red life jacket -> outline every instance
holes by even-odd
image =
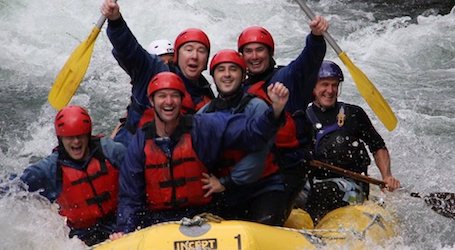
[[[198,110],[211,101],[212,98],[211,98],[207,96],[202,96],[201,100],[197,103],[194,103],[192,99],[190,94],[187,92],[186,91],[185,96],[182,101],[182,113],[185,114],[193,114],[197,112]]]
[[[118,186],[118,171],[105,157],[102,152],[101,147],[99,150],[89,162],[85,170],[76,169],[69,166],[60,165],[62,177],[62,190],[56,201],[60,205],[59,214],[68,218],[68,225],[74,228],[87,228],[93,226],[101,219],[108,215],[113,215],[117,208]]]
[[[207,96],[202,96],[201,100],[197,103],[195,104],[192,99],[189,93],[187,91],[182,101],[182,106],[181,113],[184,114],[193,114],[197,112],[198,110],[211,101],[211,98]],[[153,121],[155,113],[154,112],[153,108],[148,107],[144,112],[140,119],[138,124],[138,128],[142,128],[144,124]]]
[[[201,180],[202,174],[208,172],[206,168],[200,160],[193,149],[191,137],[188,127],[183,130],[172,153],[172,157],[170,160],[163,151],[155,144],[154,139],[155,127],[153,122],[143,128],[146,140],[144,149],[145,157],[145,175],[147,203],[150,209],[155,210],[160,210],[182,208],[192,206],[202,206],[210,203],[211,197],[205,198]],[[186,118],[182,117],[181,121]]]
[[[148,107],[143,113],[140,119],[138,124],[138,128],[142,128],[144,124],[148,123],[149,122],[153,121],[155,113],[154,114],[154,109],[150,107]]]
[[[297,138],[297,132],[295,122],[290,113],[285,111],[286,120],[285,124],[278,130],[276,135],[275,144],[278,148],[294,148],[298,146],[299,142]],[[255,95],[262,99],[270,105],[271,101],[269,98],[265,89],[265,81],[261,81],[254,84],[249,88],[247,92]]]

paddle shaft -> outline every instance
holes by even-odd
[[[447,192],[434,192],[427,195],[422,195],[419,193],[411,192],[410,195],[412,197],[421,198],[434,211],[439,214],[449,218],[455,219],[455,194]],[[316,168],[320,169],[324,169],[345,176],[349,177],[356,180],[380,186],[381,188],[385,187],[385,182],[351,171],[323,162],[316,160],[312,160],[309,165]]]
[[[338,55],[342,53],[342,51],[332,36],[327,32],[323,32],[323,35],[325,39],[335,51],[337,54]],[[296,0],[298,4],[299,4],[301,8],[312,21],[315,17],[315,15],[313,11],[305,4],[304,0]]]
[[[377,185],[381,187],[385,187],[386,184],[383,181],[376,179],[348,170],[344,169],[340,167],[334,166],[330,164],[316,160],[312,160],[311,162],[310,160],[310,166],[315,167],[321,169],[321,168],[349,177],[356,180],[371,184]]]
[[[101,28],[104,24],[107,18],[103,15],[101,15],[96,24],[96,27],[100,29],[101,29]]]

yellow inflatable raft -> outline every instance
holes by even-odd
[[[350,206],[337,209],[326,215],[315,228],[308,214],[301,210],[294,210],[284,227],[275,227],[244,221],[218,221],[199,217],[192,220],[158,224],[132,233],[112,242],[108,241],[92,248],[96,250],[145,249],[150,250],[154,249],[161,250],[206,250],[210,249],[233,250],[286,250],[326,248],[345,246],[350,249],[365,249],[365,243],[377,245],[383,243],[395,235],[394,227],[395,223],[394,217],[382,207],[372,202],[368,202],[362,205]]]

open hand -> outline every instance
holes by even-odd
[[[203,177],[201,180],[205,185],[204,184],[203,189],[207,191],[204,197],[208,197],[214,193],[220,193],[224,191],[225,191],[225,187],[221,184],[219,180],[216,176],[210,175],[206,173],[203,173]]]

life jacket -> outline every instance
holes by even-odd
[[[185,93],[185,96],[182,101],[182,113],[185,114],[193,114],[195,113],[201,108],[211,101],[211,100],[212,99],[207,96],[201,96],[199,102],[195,103],[192,99],[189,93]]]
[[[312,124],[315,132],[314,154],[316,159],[328,162],[355,172],[367,174],[367,168],[371,161],[364,143],[347,129],[350,121],[347,119],[349,116],[349,110],[345,104],[341,102],[337,102],[338,113],[336,122],[325,126],[320,122],[315,113],[312,105],[310,104],[306,111],[306,115],[308,119]],[[325,177],[334,176],[325,174]]]
[[[236,163],[237,163],[248,154],[241,150],[225,150],[222,155],[218,164],[218,167],[216,175],[220,177],[229,175]],[[278,172],[279,169],[273,154],[269,152],[266,159],[265,163],[265,168],[260,178],[264,178]],[[238,102],[238,105],[232,110],[232,114],[243,113],[246,107],[252,99],[257,96],[250,94],[244,94]],[[207,113],[215,112],[214,102],[211,102],[205,111]]]
[[[192,122],[192,116],[185,116],[180,119],[180,123],[174,137],[177,142],[172,152],[172,157],[168,158],[161,148],[157,146],[154,140],[156,133],[156,128],[154,122],[149,123],[143,127],[145,134],[145,145],[144,149],[145,157],[145,168],[146,198],[149,208],[155,211],[182,208],[192,206],[202,206],[210,203],[212,197],[204,197],[203,184],[201,181],[202,173],[208,173],[207,169],[199,159],[193,148],[190,132]]]
[[[56,200],[60,207],[59,212],[60,215],[67,217],[68,225],[73,228],[87,228],[92,226],[105,217],[114,214],[117,208],[118,186],[118,170],[107,160],[102,151],[101,145],[98,138],[92,138],[96,151],[83,170],[64,165],[59,159],[59,171],[58,176],[62,181],[62,190]]]
[[[277,132],[275,140],[275,144],[278,149],[289,148],[294,148],[298,146],[299,142],[297,138],[297,131],[295,123],[293,118],[291,114],[287,111],[285,112],[286,122]],[[261,81],[252,85],[247,91],[247,93],[253,94],[257,96],[266,102],[270,105],[272,103],[270,99],[267,94],[266,87],[266,81]]]

